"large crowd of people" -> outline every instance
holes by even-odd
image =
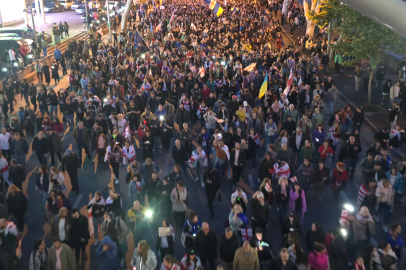
[[[8,189],[1,192],[7,199],[6,211],[0,213],[0,242],[7,254],[4,269],[16,269],[22,263],[31,270],[74,270],[87,259],[86,247],[94,234],[95,257],[100,263],[99,269],[173,270],[216,269],[234,270],[347,269],[385,270],[395,269],[402,258],[403,243],[400,224],[392,222],[392,210],[401,206],[406,172],[406,159],[398,160],[397,150],[404,141],[404,130],[395,122],[400,111],[399,100],[391,99],[390,127],[375,135],[375,142],[362,155],[360,134],[364,119],[362,108],[339,107],[337,86],[331,77],[325,75],[328,64],[326,36],[320,32],[311,37],[305,35],[290,46],[281,26],[290,23],[290,34],[305,28],[304,8],[294,1],[229,1],[221,3],[222,13],[211,1],[166,0],[160,9],[158,2],[139,4],[130,13],[128,30],[115,33],[109,45],[92,35],[89,40],[72,40],[51,66],[52,78],[59,82],[59,64],[63,63],[63,75],[68,74],[68,89],[51,89],[49,67],[36,61],[37,85],[8,78],[0,95],[0,166],[2,181]],[[22,191],[27,176],[26,156],[31,147],[38,161],[35,187],[41,194],[52,247],[47,248],[45,238],[35,241],[29,262],[21,262],[21,239],[28,207],[28,195]],[[94,186],[94,197],[87,206],[88,216],[83,215],[66,196],[65,176],[69,176],[73,192],[80,193],[80,170],[82,166],[96,166],[100,171],[112,169],[115,185],[125,178],[127,194],[117,193],[112,185],[106,200],[100,192],[106,187]],[[341,212],[343,202],[339,195],[358,174],[362,177],[356,202],[343,210],[336,226],[325,231],[317,221],[308,228],[303,226],[308,207],[318,208],[326,196],[332,197],[331,211]],[[222,188],[228,182],[232,188],[230,203],[230,212],[226,219],[224,233],[216,232],[208,223],[225,223],[215,212],[213,200],[222,200]],[[206,192],[211,221],[200,221],[201,207],[192,210],[187,200],[197,192],[187,186],[195,180]],[[169,175],[162,175],[155,160],[158,154],[168,156],[174,166]],[[253,194],[244,189],[248,169],[259,179]],[[278,242],[268,236],[270,222],[280,227],[282,242]],[[129,266],[126,262],[128,234],[133,236],[135,250]],[[14,113],[14,100],[18,90],[27,103]],[[63,149],[62,136],[73,136],[74,148]],[[370,242],[381,227],[385,233],[376,246]],[[127,195],[132,207],[126,210],[120,201]],[[155,245],[146,241],[148,231],[155,235]],[[271,216],[271,207],[276,207],[279,216]],[[126,174],[120,174],[120,165],[126,166]],[[183,249],[175,248],[175,242],[181,243]],[[272,254],[275,245],[280,252]],[[190,171],[196,171],[192,180]]]

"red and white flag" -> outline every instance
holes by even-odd
[[[247,72],[254,70],[255,66],[256,68],[256,63],[253,63],[251,64],[245,68],[244,67],[244,71],[249,71]]]
[[[201,76],[199,77],[204,77],[205,76],[205,72],[203,67],[200,67],[198,74]]]
[[[292,70],[291,68],[289,78],[287,84],[287,85],[283,93],[284,93],[284,94],[286,97],[289,92],[291,88],[292,82]]]

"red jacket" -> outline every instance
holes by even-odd
[[[54,129],[56,133],[59,133],[57,134],[63,133],[64,128],[62,123],[61,122],[58,126],[58,124],[54,124]]]
[[[342,186],[343,183],[348,181],[348,175],[346,170],[345,170],[341,173],[338,172],[336,168],[333,170],[332,177],[333,182],[332,186],[332,190],[339,190]]]

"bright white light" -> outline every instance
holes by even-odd
[[[105,98],[102,100],[106,103],[107,102],[107,98]]]
[[[7,68],[4,67],[2,70],[3,72],[7,72]]]
[[[225,61],[221,61],[221,65],[225,66],[223,65],[225,65]]]
[[[344,208],[350,212],[354,212],[355,209],[354,208],[351,204],[344,204]]]
[[[345,238],[347,235],[347,233],[346,229],[342,228],[341,229],[341,233]]]
[[[141,57],[142,58],[144,59],[145,58],[145,54],[142,54]]]
[[[151,218],[153,214],[151,210],[147,210],[145,214],[145,215],[147,218]]]
[[[104,21],[107,19],[103,18],[101,19]]]
[[[13,66],[14,65],[16,67],[18,67],[18,63],[14,62]]]
[[[32,59],[33,57],[33,55],[28,55],[28,59]]]

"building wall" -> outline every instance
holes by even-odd
[[[25,15],[23,12],[24,8],[25,8],[24,4],[24,0],[0,0],[0,15],[2,22],[3,27],[12,24],[18,23],[24,21]]]

